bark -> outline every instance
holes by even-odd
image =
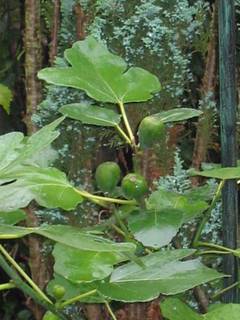
[[[142,154],[140,154],[140,159],[136,159],[137,166],[137,170],[147,179],[150,185],[154,180],[160,179],[158,178],[172,173],[171,172],[174,165],[174,152],[175,152],[178,140],[184,130],[184,125],[176,125],[169,129],[168,132],[166,141],[162,141],[155,151],[153,148],[144,150]]]
[[[155,299],[154,301],[146,303],[132,303],[127,304],[120,310],[119,310],[115,313],[118,320],[163,320],[163,319],[159,305],[159,299]]]
[[[215,92],[217,80],[216,79],[216,59],[217,37],[217,1],[213,7],[212,20],[212,29],[210,41],[209,40],[207,55],[205,65],[205,70],[204,75],[202,80],[201,95],[202,99],[212,92],[212,99],[215,100]],[[206,160],[208,148],[211,140],[211,136],[214,122],[212,115],[212,111],[206,108],[202,117],[198,121],[196,137],[194,148],[193,156],[192,165],[195,169],[199,170],[202,162]],[[193,292],[196,299],[199,305],[199,310],[204,313],[208,310],[209,300],[204,290],[200,287],[196,287]],[[192,177],[192,183],[195,187],[201,182],[201,178],[197,177]]]
[[[38,237],[34,236],[29,236],[28,240],[29,254],[29,265],[31,273],[31,277],[34,282],[42,289],[44,289],[50,278],[51,270],[48,269],[46,259],[42,253],[42,242]],[[26,221],[28,227],[35,227],[39,226],[39,222],[35,214],[36,209],[32,204],[26,209],[27,217],[27,223]],[[36,320],[41,320],[44,312],[43,308],[30,299],[28,299],[26,303],[33,313]]]
[[[100,320],[105,319],[102,317],[102,313],[101,306],[97,304],[88,304],[90,305],[86,305],[84,309],[85,315],[86,315],[88,320]],[[106,317],[105,320],[107,320]]]
[[[28,130],[28,134],[31,134],[37,130],[31,119],[32,115],[36,112],[37,107],[42,97],[41,98],[42,87],[41,83],[37,78],[37,72],[41,69],[42,63],[42,48],[41,43],[40,20],[40,0],[25,0],[25,33],[24,37],[25,55],[25,77],[26,99],[26,108],[25,121]]]
[[[49,55],[49,61],[51,65],[53,65],[55,57],[57,56],[58,44],[58,34],[60,22],[60,0],[55,0],[54,3],[53,26],[52,24],[52,26],[51,39]]]
[[[36,112],[37,107],[42,98],[41,94],[42,88],[40,81],[37,78],[37,72],[41,69],[42,63],[42,49],[41,42],[40,19],[40,0],[25,0],[25,32],[24,36],[25,56],[25,76],[26,98],[26,112],[24,120],[27,127],[28,134],[33,134],[37,129],[31,119],[32,115]],[[47,263],[44,260],[42,253],[42,243],[36,236],[30,236],[28,244],[29,246],[29,263],[32,279],[42,290],[48,281]],[[32,204],[26,209],[27,215],[27,227],[35,227],[39,225],[39,221],[35,213],[36,208]],[[36,320],[42,319],[43,309],[31,300],[29,300],[28,305],[31,309]]]
[[[157,300],[152,301],[147,311],[147,320],[163,320],[162,313],[161,315],[161,310],[159,306],[159,299],[155,299]]]
[[[210,92],[212,95],[211,99],[214,101],[215,100],[216,78],[216,58],[217,36],[217,1],[213,9],[212,18],[212,29],[210,41],[209,40],[207,55],[205,65],[205,70],[204,75],[202,80],[201,95],[202,101]],[[202,110],[205,112],[199,119],[198,123],[193,155],[192,165],[195,169],[199,170],[202,162],[206,160],[208,148],[210,143],[212,134],[214,121],[213,120],[213,113],[211,109],[206,108]],[[193,185],[198,185],[201,180],[197,177],[194,177],[192,180]]]
[[[80,4],[77,4],[75,7],[75,13],[77,21],[76,24],[76,30],[77,38],[78,40],[82,40],[85,39],[86,35],[86,28],[88,21],[88,17],[84,12]]]

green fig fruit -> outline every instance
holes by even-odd
[[[121,175],[121,171],[120,168],[117,163],[109,161],[101,164],[97,167],[95,175],[96,182],[99,189],[104,192],[110,192],[114,190],[120,180]]]
[[[163,121],[157,119],[156,117],[152,116],[148,116],[143,119],[139,125],[138,134],[140,146],[141,149],[144,149],[152,147],[158,142],[160,142],[166,134],[166,127]]]
[[[66,291],[64,287],[60,285],[55,285],[53,288],[53,294],[57,300],[59,300],[63,298],[65,294],[65,290]]]
[[[123,178],[122,183],[123,184],[121,184],[123,192],[126,198],[130,199],[134,199],[139,200],[148,190],[148,186],[146,181],[144,177],[139,174],[132,173],[127,175]]]
[[[51,311],[47,311],[44,316],[42,320],[60,320],[60,318],[52,313]]]

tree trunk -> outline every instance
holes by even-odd
[[[27,127],[28,135],[33,134],[37,129],[33,123],[31,117],[36,111],[38,105],[42,98],[41,93],[41,84],[37,77],[37,72],[41,69],[42,63],[42,49],[41,42],[40,19],[40,0],[25,0],[25,34],[24,38],[25,54],[25,76],[26,98],[26,113],[24,119]],[[48,280],[47,265],[42,254],[42,244],[38,237],[30,236],[28,244],[29,246],[29,263],[31,272],[31,276],[34,282],[42,289],[44,288]],[[34,205],[30,205],[26,210],[27,214],[27,227],[35,227],[39,225],[39,221],[35,213],[36,209]],[[42,320],[43,311],[41,307],[32,301],[27,304],[32,311],[36,320]]]
[[[204,75],[202,80],[201,95],[201,99],[203,100],[209,97],[210,101],[215,101],[216,77],[216,58],[217,36],[217,1],[213,8],[211,37],[208,46],[207,56],[206,58]],[[192,165],[195,169],[199,170],[202,162],[206,160],[208,148],[212,137],[211,137],[213,129],[214,121],[214,111],[206,106],[205,105],[202,110],[205,113],[199,118],[193,155]],[[193,177],[192,182],[195,186],[199,184],[200,178],[198,177]]]
[[[58,34],[60,22],[60,0],[55,0],[54,3],[54,7],[53,22],[51,36],[51,40],[49,54],[49,61],[51,65],[53,65],[55,57],[57,56],[58,44]]]
[[[41,42],[40,19],[40,0],[25,0],[25,35],[24,39],[25,53],[25,76],[26,98],[26,110],[25,121],[28,130],[28,134],[34,133],[37,129],[33,123],[31,119],[32,115],[36,112],[37,107],[42,98],[41,93],[42,89],[41,82],[37,78],[37,72],[41,69],[42,65],[42,47]]]

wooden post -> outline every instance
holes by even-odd
[[[221,145],[222,167],[231,167],[237,165],[237,152],[236,129],[236,43],[235,36],[236,32],[235,17],[235,9],[234,0],[219,0],[219,55],[220,89],[220,112],[221,134]],[[225,185],[222,196],[223,206],[223,245],[230,248],[236,248],[237,244],[237,232],[238,210],[238,195],[237,184],[235,180],[228,180]],[[237,259],[230,255],[224,257],[223,268],[223,272],[231,276],[231,278],[225,278],[224,282],[225,288],[238,281],[238,272]],[[226,303],[238,302],[238,289],[236,287],[226,292],[222,300]]]

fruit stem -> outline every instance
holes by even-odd
[[[119,204],[135,205],[137,201],[133,200],[115,199],[116,198],[103,197],[94,195],[86,191],[75,188],[76,192],[83,196],[83,197],[88,198],[88,199],[93,201],[101,205],[102,206],[106,207],[106,202],[114,203]]]
[[[124,233],[124,236],[127,241],[132,241],[132,236],[128,229],[121,218],[117,211],[118,210],[114,210],[114,216],[123,233]]]
[[[120,234],[121,234],[125,239],[126,235],[122,230],[123,229],[121,229],[117,226],[114,224],[111,225],[111,226],[116,232]]]

